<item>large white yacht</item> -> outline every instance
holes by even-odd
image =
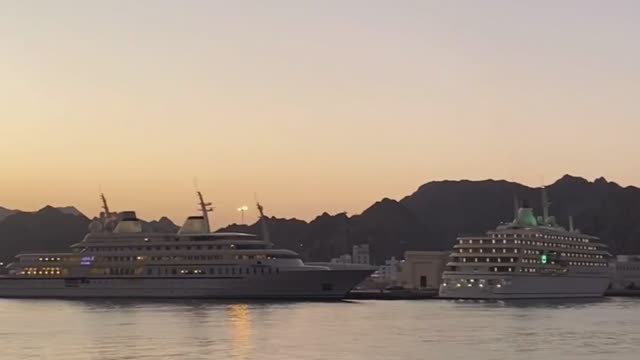
[[[251,234],[210,232],[208,215],[211,209],[198,192],[202,215],[188,218],[177,234],[144,232],[142,223],[133,212],[111,213],[103,196],[103,211],[99,219],[90,225],[90,233],[67,253],[34,253],[17,255],[16,261],[7,266],[8,275],[0,276],[0,297],[103,298],[125,297],[140,298],[191,298],[320,299],[340,299],[375,270],[367,266],[321,263],[304,263],[298,254],[289,250],[275,249],[269,239],[262,207],[258,203],[263,231],[263,239]]]
[[[532,209],[524,205],[516,211],[515,220],[511,223],[501,225],[482,236],[467,236],[459,237],[448,262],[439,293],[442,298],[483,299],[552,298],[597,297],[602,296],[610,283],[610,254],[606,245],[600,243],[597,237],[586,235],[574,230],[572,223],[568,230],[557,225],[555,219],[548,215],[549,203],[543,188],[543,217],[536,218]]]

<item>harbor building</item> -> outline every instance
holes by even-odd
[[[371,265],[370,254],[370,248],[369,244],[362,244],[358,245],[354,245],[352,249],[352,261],[354,264],[367,265]]]
[[[394,257],[390,259],[386,260],[384,265],[379,266],[377,272],[381,280],[389,283],[394,284],[399,280],[399,275],[401,272],[401,266],[402,262]]]
[[[613,272],[612,287],[614,289],[640,289],[640,255],[617,255],[615,263],[615,271]]]
[[[353,263],[351,255],[347,254],[343,254],[336,258],[332,258],[330,262],[336,264],[349,264]]]
[[[402,263],[401,267],[401,271],[398,275],[399,281],[405,288],[412,289],[438,289],[442,281],[442,276],[449,258],[449,251],[407,251],[405,254],[405,259]]]

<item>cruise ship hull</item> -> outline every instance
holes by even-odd
[[[550,275],[515,275],[511,276],[481,275],[476,274],[465,276],[458,274],[454,276],[446,274],[442,278],[448,285],[440,285],[439,297],[455,299],[508,299],[563,298],[579,298],[602,297],[610,283],[610,277],[606,275],[587,274],[583,275],[577,274],[556,276]],[[481,287],[479,282],[480,278],[488,281]],[[493,281],[493,285],[488,284],[489,279]],[[476,280],[471,283],[471,279]]]
[[[166,277],[118,277],[46,278],[0,277],[0,297],[35,298],[155,298],[159,299],[178,298],[203,299],[279,299],[338,300],[344,298],[350,290],[371,274],[372,270],[306,270],[304,271],[282,271],[277,274],[258,276],[238,276],[218,277],[196,276],[182,277],[178,276]]]

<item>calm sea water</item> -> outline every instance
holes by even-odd
[[[437,300],[415,301],[363,301],[328,303],[260,303],[191,301],[187,302],[59,301],[41,300],[0,300],[0,359],[259,359],[264,360],[279,359],[474,359],[640,359],[640,299],[609,298],[603,300],[584,302],[539,301],[535,302],[466,302]]]

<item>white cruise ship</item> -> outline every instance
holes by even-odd
[[[536,219],[531,208],[525,205],[517,210],[515,220],[511,223],[502,225],[482,236],[464,236],[458,238],[443,278],[439,293],[441,298],[484,299],[553,298],[601,297],[610,284],[610,254],[606,245],[600,243],[597,237],[586,235],[573,230],[573,225],[567,230],[557,225],[553,217],[548,216],[548,202],[543,189],[543,200],[544,216]]]
[[[133,212],[111,213],[103,196],[103,212],[99,220],[91,224],[89,234],[80,242],[73,245],[70,253],[34,253],[17,255],[16,261],[7,266],[8,275],[0,276],[0,297],[95,298],[202,298],[223,299],[227,298],[262,299],[340,299],[373,272],[374,268],[348,264],[304,263],[298,254],[289,250],[275,249],[269,239],[262,207],[258,204],[263,228],[263,240],[252,234],[240,233],[212,233],[209,229],[208,212],[212,210],[199,193],[202,216],[188,218],[177,234],[144,232],[142,224]]]

